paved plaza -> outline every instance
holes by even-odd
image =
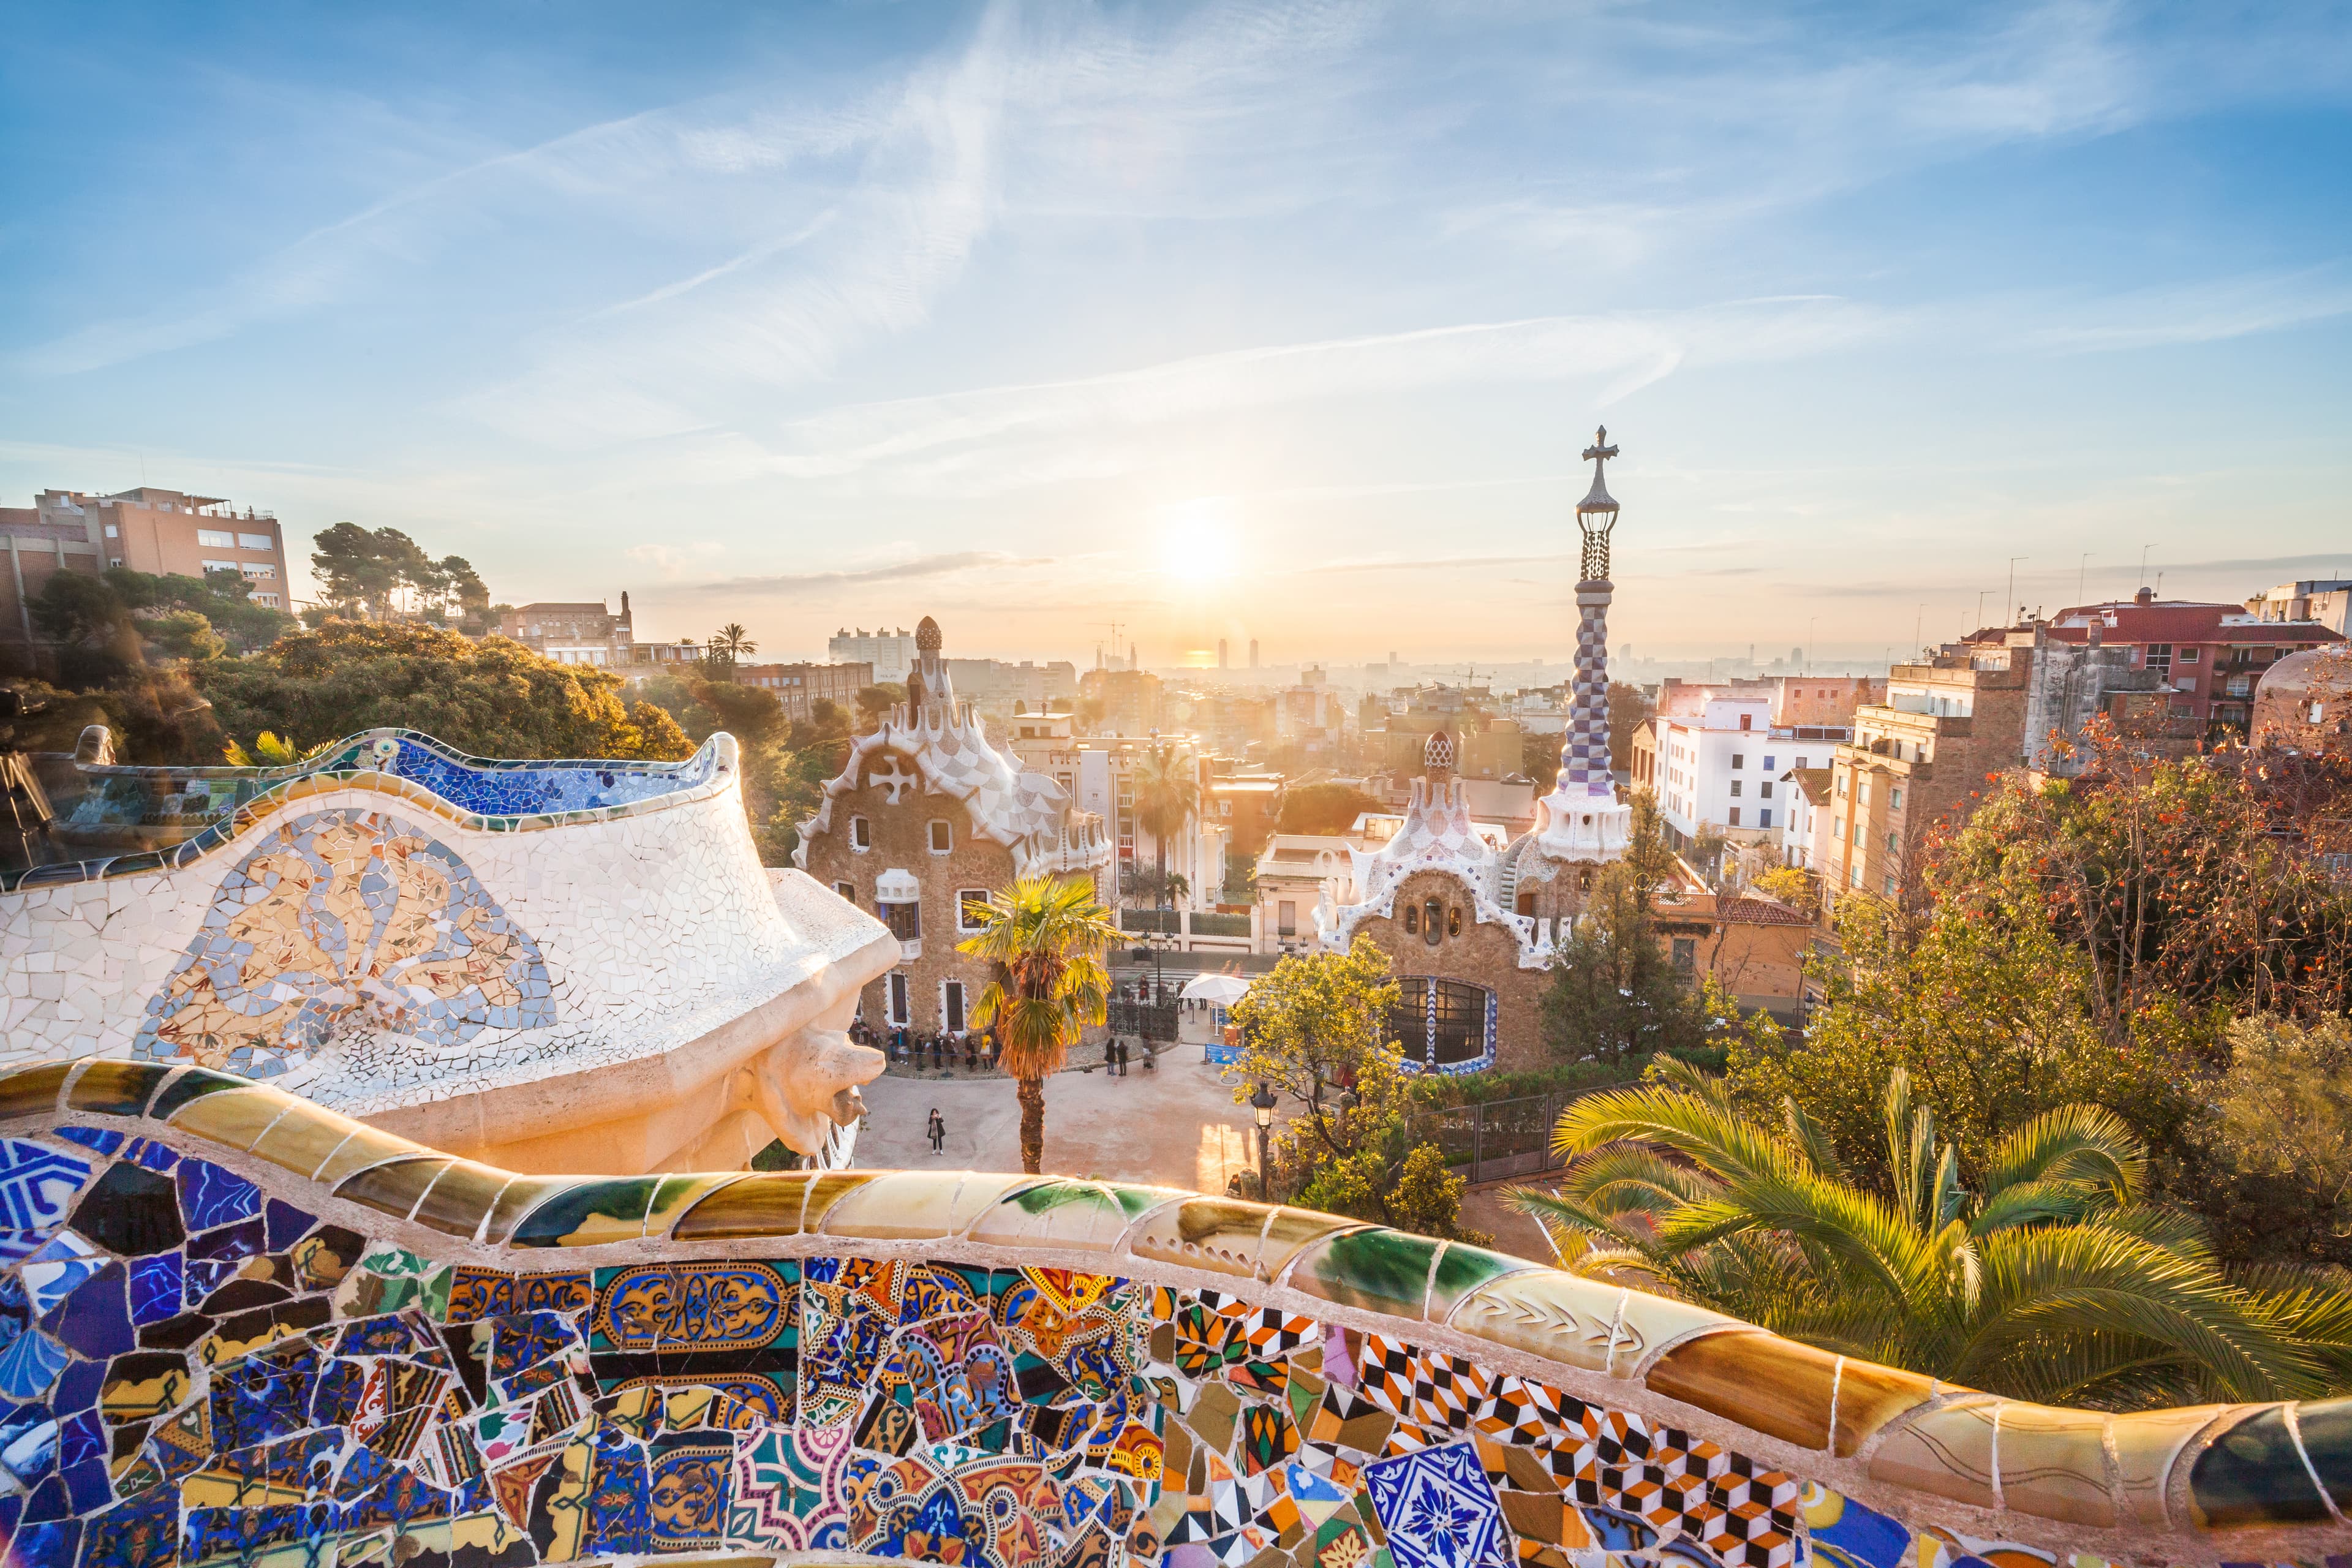
[[[1254,1168],[1255,1138],[1252,1110],[1232,1100],[1232,1083],[1204,1061],[1199,1044],[1169,1048],[1150,1073],[1136,1063],[1125,1078],[1108,1077],[1102,1069],[1064,1071],[1047,1080],[1045,1169],[1060,1173],[1117,1178],[1222,1194],[1233,1176]],[[863,1168],[1019,1170],[1018,1107],[1013,1081],[998,1076],[909,1078],[893,1072],[865,1087],[869,1116],[857,1142],[856,1163]],[[1502,1206],[1498,1184],[1465,1194],[1465,1222],[1494,1234],[1502,1249],[1541,1259],[1550,1256],[1534,1222]],[[947,1125],[946,1149],[935,1155],[923,1134],[928,1112],[938,1108]]]

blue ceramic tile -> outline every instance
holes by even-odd
[[[175,1251],[136,1259],[130,1264],[128,1291],[132,1323],[141,1327],[173,1317],[183,1310],[182,1287],[184,1266],[181,1255]]]
[[[1387,1537],[1390,1552],[1398,1568],[1509,1568],[1513,1557],[1506,1546],[1499,1502],[1470,1444],[1456,1444],[1374,1462],[1364,1468],[1364,1481]]]
[[[58,1128],[58,1136],[105,1154],[112,1154],[121,1146],[126,1135],[117,1131],[79,1127]]]
[[[181,1206],[187,1229],[193,1234],[260,1214],[261,1192],[254,1183],[209,1163],[191,1157],[181,1163],[176,1173]]]
[[[111,1262],[75,1289],[63,1304],[43,1320],[43,1327],[66,1346],[86,1357],[101,1359],[125,1353],[136,1348],[135,1331],[127,1306],[125,1265]]]

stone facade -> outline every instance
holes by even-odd
[[[528,1179],[374,1131],[274,1089],[201,1069],[105,1062],[43,1065],[0,1077],[0,1272],[15,1331],[0,1361],[8,1561],[33,1568],[160,1568],[173,1563],[487,1565],[894,1562],[990,1568],[2074,1568],[2339,1560],[2352,1538],[2327,1500],[2352,1483],[2352,1401],[2224,1405],[2112,1415],[1989,1395],[1794,1342],[1707,1310],[1488,1251],[1302,1211],[1116,1183],[934,1170]]]
[[[1070,793],[1052,776],[1027,771],[991,742],[977,710],[956,696],[938,624],[926,616],[918,626],[908,699],[873,731],[854,740],[842,773],[827,783],[820,809],[802,826],[794,862],[819,882],[885,920],[899,941],[898,962],[866,986],[859,1008],[868,1026],[950,1030],[968,1026],[969,1012],[991,979],[989,968],[957,952],[964,899],[996,892],[1021,877],[1040,872],[1087,878],[1101,897],[1113,847],[1099,818],[1072,809]]]
[[[1493,997],[1490,1066],[1501,1071],[1528,1070],[1545,1065],[1540,1032],[1540,998],[1550,979],[1548,968],[1523,968],[1519,963],[1524,945],[1515,926],[1483,914],[1458,878],[1442,870],[1411,873],[1396,886],[1391,912],[1367,916],[1353,930],[1390,955],[1392,974],[1405,988],[1395,1033],[1408,1062],[1444,1069],[1448,1019],[1433,1025],[1427,1004],[1427,981],[1441,980],[1476,990],[1480,998]],[[1430,941],[1432,906],[1443,911],[1436,942]],[[1452,999],[1441,990],[1438,1010],[1450,1011]]]

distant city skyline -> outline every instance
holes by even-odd
[[[345,519],[468,557],[501,601],[632,599],[646,640],[750,625],[769,657],[819,655],[836,626],[940,617],[959,656],[1090,660],[1113,619],[1162,668],[1259,640],[1264,663],[1570,659],[1580,449],[1604,419],[1621,447],[1612,641],[1662,659],[1741,651],[1854,660],[1992,621],[2027,606],[2122,596],[2161,574],[2165,595],[2233,601],[2283,580],[2352,572],[2352,8],[2162,9],[2064,4],[1917,8],[1554,7],[857,5],[546,13],[503,6],[203,8],[141,5],[20,10],[0,70],[9,218],[0,227],[0,506],[46,489],[169,485],[276,510],[300,580],[311,533]],[[57,113],[61,87],[112,113]]]

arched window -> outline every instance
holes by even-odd
[[[1423,901],[1422,921],[1423,939],[1428,945],[1436,946],[1442,942],[1444,932],[1444,907],[1438,900],[1433,898]]]
[[[1420,1070],[1457,1070],[1483,1066],[1491,1061],[1489,993],[1479,987],[1457,981],[1408,976],[1399,978],[1399,998],[1390,1016],[1391,1035],[1400,1045],[1406,1068]]]
[[[1419,906],[1408,904],[1403,910],[1403,925],[1406,934],[1418,934],[1421,928]]]
[[[1449,907],[1447,918],[1447,934],[1451,937],[1457,937],[1461,934],[1463,923],[1462,910],[1459,905]]]

